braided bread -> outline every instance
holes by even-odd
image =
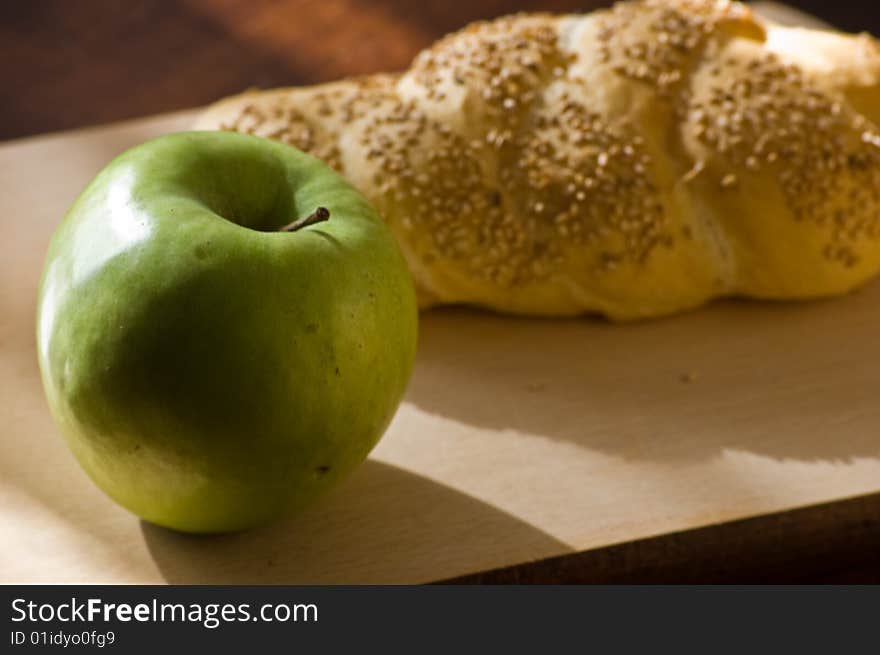
[[[422,307],[450,303],[470,304],[508,313],[553,316],[599,313],[620,320],[662,315],[691,308],[721,295],[790,300],[839,294],[862,284],[880,270],[880,48],[871,37],[784,27],[761,21],[743,4],[721,0],[641,0],[584,15],[522,14],[470,25],[419,54],[408,71],[301,88],[252,92],[220,101],[198,118],[196,128],[237,130],[285,141],[322,159],[343,174],[374,203],[398,239],[414,275]]]

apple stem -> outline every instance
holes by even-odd
[[[326,207],[318,206],[315,211],[308,215],[279,228],[280,232],[294,232],[310,225],[326,221],[330,218],[330,212]]]

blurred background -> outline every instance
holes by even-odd
[[[584,11],[611,4],[611,0],[271,0],[1,0],[0,5],[0,76],[4,89],[0,112],[0,140],[124,119],[202,105],[245,88],[309,84],[351,75],[406,68],[414,55],[437,38],[472,21],[519,11]],[[880,35],[880,4],[873,0],[791,0],[787,3],[848,31],[869,31]]]

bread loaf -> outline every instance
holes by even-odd
[[[691,308],[721,295],[795,300],[844,293],[874,276],[880,265],[880,47],[871,37],[782,27],[759,20],[746,5],[724,0],[642,0],[583,15],[517,15],[471,25],[418,54],[409,70],[315,86],[245,93],[213,104],[198,120],[196,128],[236,130],[278,139],[314,154],[345,175],[376,205],[402,246],[415,279],[422,307],[457,302],[515,314],[557,316],[599,313],[618,320],[658,316]]]

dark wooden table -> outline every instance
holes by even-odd
[[[405,68],[417,51],[441,35],[474,20],[522,10],[579,11],[609,4],[600,0],[480,0],[472,2],[383,0],[132,0],[122,3],[109,0],[33,0],[0,3],[0,77],[4,88],[0,111],[0,140],[106,122],[202,105],[245,88],[315,83],[350,75]],[[695,530],[483,574],[460,581],[480,582],[880,582],[880,494],[726,525]],[[793,4],[847,30],[880,33],[880,8],[864,0],[789,0]]]

